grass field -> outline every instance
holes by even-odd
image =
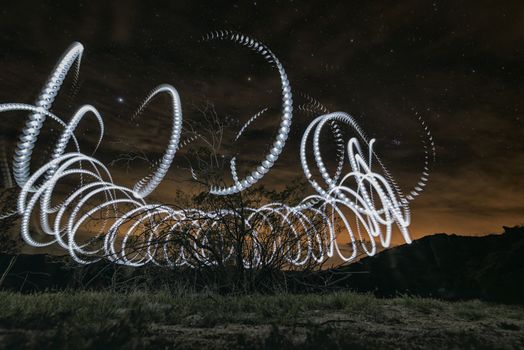
[[[79,292],[47,293],[27,295],[4,292],[0,294],[0,347],[4,349],[26,348],[31,349],[94,349],[115,348],[138,349],[146,348],[159,349],[340,349],[344,348],[421,349],[425,348],[444,349],[513,349],[524,348],[524,306],[490,304],[478,301],[458,302],[453,303],[421,298],[402,297],[391,299],[378,299],[370,295],[345,292],[326,294],[293,295],[289,294],[226,296],[201,293],[197,294],[139,293],[120,294],[108,292]]]

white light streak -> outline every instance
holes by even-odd
[[[19,111],[30,112],[20,137],[14,157],[14,179],[21,189],[17,210],[21,217],[21,236],[26,243],[34,247],[44,247],[55,244],[66,250],[77,263],[88,264],[104,257],[117,264],[139,266],[150,263],[171,267],[218,263],[210,253],[198,247],[207,242],[209,229],[217,228],[216,216],[238,217],[238,212],[225,208],[217,212],[205,212],[195,208],[176,209],[167,205],[150,203],[145,200],[163,180],[175,157],[176,150],[187,142],[180,142],[183,117],[180,97],[173,86],[165,84],[154,89],[139,109],[139,114],[158,94],[167,94],[171,100],[171,134],[164,154],[153,171],[131,188],[115,184],[108,168],[99,160],[80,151],[74,132],[83,117],[90,114],[98,121],[100,132],[97,149],[101,144],[105,126],[101,114],[91,105],[81,106],[67,124],[49,110],[71,66],[77,62],[77,76],[83,51],[81,43],[74,43],[59,60],[34,105],[15,103],[0,104],[0,112]],[[434,146],[429,130],[421,119],[426,136],[424,169],[420,180],[408,196],[404,196],[373,149],[374,139],[368,140],[353,117],[343,112],[328,113],[326,108],[308,97],[310,107],[323,112],[304,130],[299,153],[303,172],[316,194],[308,196],[296,205],[273,203],[256,208],[245,208],[245,226],[250,228],[253,254],[243,260],[245,267],[258,267],[265,257],[273,258],[279,249],[291,252],[285,256],[290,265],[301,266],[309,262],[322,263],[335,256],[345,262],[355,259],[360,248],[369,256],[377,252],[377,243],[386,248],[391,244],[393,231],[398,230],[404,242],[411,243],[408,229],[410,222],[409,202],[421,192],[427,181],[429,173],[428,149]],[[235,157],[230,163],[234,186],[210,189],[211,194],[224,195],[238,193],[255,184],[271,169],[284,148],[290,129],[293,109],[290,84],[282,64],[266,46],[247,36],[227,31],[219,31],[208,35],[204,40],[232,40],[256,51],[278,70],[282,86],[282,117],[277,136],[261,164],[244,179],[238,179]],[[64,128],[48,162],[31,175],[30,162],[37,138],[47,116]],[[332,176],[327,170],[320,146],[320,135],[325,124],[329,125],[337,147],[335,172]],[[295,241],[280,237],[275,238],[271,253],[263,255],[257,237],[274,229],[275,223],[283,224],[290,235],[305,238]],[[173,244],[177,235],[194,235],[196,256]],[[79,182],[66,197],[57,201],[57,187],[68,183],[72,177]],[[312,147],[312,155],[322,181],[315,179],[307,161],[308,147]],[[254,120],[266,112],[266,107],[246,122],[236,135],[235,142]],[[97,231],[87,241],[80,238],[79,232],[86,232],[89,225],[96,225]],[[29,226],[35,220],[46,239],[36,238]],[[348,127],[356,136],[344,142],[341,130],[342,125]],[[339,245],[343,235],[351,248],[348,256]],[[64,153],[71,139],[78,151],[71,153]],[[235,249],[232,245],[224,259],[231,259]],[[337,223],[341,223],[343,228],[337,232]],[[313,222],[313,218],[321,221],[323,225]],[[144,235],[144,227],[151,228]],[[350,170],[342,173],[345,166]]]

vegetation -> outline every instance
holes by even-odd
[[[280,192],[257,184],[238,193],[223,196],[210,193],[210,188],[227,186],[224,180],[233,177],[229,157],[223,157],[224,149],[223,140],[235,135],[226,135],[228,119],[218,115],[212,104],[206,104],[198,110],[202,118],[187,122],[188,136],[193,144],[191,148],[180,155],[192,176],[183,190],[176,192],[171,207],[178,211],[176,218],[163,213],[157,214],[153,208],[150,214],[152,219],[144,220],[144,213],[139,211],[127,218],[123,225],[137,228],[126,242],[126,256],[136,260],[152,255],[156,262],[173,267],[176,273],[185,271],[191,267],[195,281],[221,293],[250,293],[286,289],[286,280],[282,278],[282,271],[292,271],[311,272],[320,270],[319,261],[309,258],[309,254],[319,256],[323,254],[322,247],[310,241],[321,232],[327,232],[327,220],[315,210],[295,212],[282,206],[267,208],[259,212],[254,210],[270,203],[281,202],[296,206],[304,196],[307,181],[293,178]],[[238,169],[240,175],[251,168],[252,164],[244,169]],[[235,155],[238,151],[233,148],[226,150]],[[121,157],[125,161],[135,155]],[[327,237],[321,242],[326,245]]]
[[[176,203],[181,207],[196,207],[204,212],[216,214],[205,218],[192,217],[192,212],[183,213],[189,228],[175,237],[171,222],[144,222],[142,238],[154,231],[160,243],[172,236],[169,247],[171,256],[178,257],[181,250],[192,268],[161,268],[151,264],[140,269],[112,265],[104,261],[85,267],[69,266],[65,257],[19,256],[19,247],[8,231],[17,223],[17,215],[0,215],[0,242],[5,268],[0,274],[0,285],[5,291],[49,290],[32,294],[0,291],[0,348],[56,349],[157,348],[172,349],[335,349],[350,348],[413,349],[524,348],[524,306],[492,304],[480,301],[452,302],[407,296],[379,299],[372,295],[339,290],[358,286],[358,280],[369,291],[377,292],[380,285],[384,295],[396,295],[398,289],[415,293],[426,286],[422,282],[432,281],[427,291],[436,292],[434,286],[444,290],[480,290],[477,284],[443,282],[435,277],[447,255],[438,256],[439,269],[432,269],[435,251],[448,253],[449,249],[434,249],[433,245],[424,243],[433,254],[421,254],[421,242],[417,250],[417,269],[402,269],[402,264],[395,263],[396,275],[389,274],[393,254],[373,260],[373,266],[361,264],[362,269],[354,274],[349,270],[322,271],[320,266],[308,264],[296,269],[287,262],[298,246],[303,248],[309,233],[323,230],[324,222],[313,216],[309,219],[312,225],[299,234],[289,232],[289,221],[259,216],[246,223],[246,212],[270,201],[296,203],[304,193],[303,183],[294,180],[279,193],[257,186],[236,195],[221,197],[208,195],[209,186],[222,184],[223,173],[229,171],[229,164],[218,156],[224,129],[212,107],[202,112],[208,125],[195,126],[193,137],[205,145],[185,154],[193,176],[194,192],[176,194]],[[493,244],[482,244],[490,249],[488,253],[503,251],[502,258],[493,259],[501,264],[492,269],[474,267],[473,271],[487,271],[491,274],[483,280],[519,295],[513,284],[520,271],[512,256],[520,257],[520,245],[513,243],[520,237],[503,237],[514,250],[510,250],[504,245],[493,251]],[[16,205],[16,191],[5,179],[6,189],[0,192],[0,213],[8,213]],[[388,283],[367,282],[374,265]],[[491,277],[508,270],[505,266],[516,266],[502,281]],[[395,286],[394,277],[401,282],[409,279],[417,284]],[[264,224],[272,228],[257,234],[253,231]],[[137,239],[137,251],[143,251],[143,240]],[[454,261],[453,270],[473,264],[461,264]],[[317,292],[308,294],[289,294],[288,291]],[[260,257],[258,264],[251,266],[244,261],[253,261]],[[470,276],[469,269],[456,276]],[[405,259],[410,255],[403,253],[395,256]],[[203,135],[203,130],[211,130],[209,135]],[[471,261],[484,261],[475,256]],[[230,214],[222,214],[224,207]],[[385,294],[389,286],[392,294]]]
[[[15,211],[16,208],[17,192],[15,188],[0,188],[0,253],[15,254],[19,253],[20,249],[20,242],[14,239],[13,234],[13,227],[15,227],[19,218]]]
[[[205,347],[211,349],[240,348],[249,349],[279,349],[308,348],[312,349],[367,348],[501,348],[519,348],[524,346],[524,307],[499,305],[475,301],[450,303],[431,299],[404,297],[389,299],[378,299],[368,294],[341,293],[297,295],[290,294],[225,296],[209,293],[192,293],[181,291],[174,294],[166,292],[150,293],[69,292],[32,294],[0,292],[0,348],[73,348],[78,349],[111,348],[162,348],[195,349]]]

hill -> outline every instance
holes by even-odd
[[[352,277],[344,281],[344,286],[359,291],[372,291],[378,296],[390,296],[405,294],[433,297],[450,300],[465,299],[479,299],[515,303],[524,303],[524,227],[509,228],[504,226],[504,233],[478,237],[471,237],[443,234],[427,236],[415,241],[410,245],[402,245],[382,252],[372,257],[367,257],[354,264],[338,269],[347,272],[353,272]]]
[[[318,291],[347,289],[359,292],[371,292],[380,297],[390,297],[404,294],[450,300],[478,299],[509,303],[524,303],[524,228],[506,228],[503,234],[475,237],[441,234],[427,236],[415,241],[410,245],[400,246],[383,251],[372,257],[366,257],[351,265],[313,273],[287,273],[289,291],[296,292]],[[78,266],[70,262],[68,258],[48,255],[15,255],[3,254],[0,258],[0,288],[5,290],[27,292],[72,289],[89,289],[93,290],[126,288],[130,285],[159,288],[169,283],[178,283],[177,276],[157,267],[133,268],[115,266],[103,261],[89,266]]]

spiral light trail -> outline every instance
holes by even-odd
[[[35,109],[29,116],[20,136],[16,151],[13,160],[13,168],[15,181],[19,186],[23,186],[29,177],[30,171],[30,162],[33,149],[41,129],[46,118],[46,114],[50,109],[60,88],[73,64],[77,61],[77,68],[75,78],[78,76],[81,58],[84,48],[82,44],[75,42],[69,48],[60,59],[50,75],[35,104]]]
[[[224,188],[213,187],[210,192],[219,195],[227,195],[239,192],[251,186],[260,180],[270,169],[277,160],[285,145],[289,133],[292,120],[292,97],[290,84],[283,66],[278,59],[267,46],[249,37],[242,34],[229,31],[218,31],[205,36],[203,40],[231,40],[252,49],[263,56],[268,62],[276,67],[280,76],[282,91],[282,117],[280,127],[277,136],[264,161],[243,180],[235,179],[235,185]],[[234,157],[231,161],[232,176],[235,178],[236,161]]]
[[[425,164],[420,180],[408,196],[404,196],[373,149],[374,141],[367,138],[353,117],[343,112],[330,112],[316,100],[306,97],[308,103],[298,109],[320,114],[308,126],[303,134],[299,154],[304,175],[316,193],[306,197],[298,204],[272,203],[256,208],[244,208],[244,217],[239,217],[238,211],[225,208],[209,213],[196,208],[176,208],[167,205],[150,203],[145,200],[162,181],[174,160],[176,151],[185,143],[180,141],[183,117],[180,97],[173,86],[165,84],[154,89],[140,106],[139,115],[157,95],[166,94],[171,98],[171,133],[165,152],[153,171],[131,188],[115,184],[108,168],[94,156],[81,152],[74,132],[80,121],[88,114],[93,115],[99,124],[100,135],[96,149],[101,145],[105,125],[101,114],[91,105],[81,106],[67,124],[49,110],[70,68],[77,62],[77,75],[83,50],[82,44],[74,43],[58,62],[35,104],[10,103],[0,104],[0,112],[19,111],[30,112],[18,143],[14,158],[14,178],[20,189],[17,211],[21,218],[21,235],[25,242],[34,247],[43,247],[55,244],[67,251],[76,262],[86,264],[105,258],[117,264],[139,266],[149,263],[172,267],[222,263],[233,257],[236,249],[233,245],[225,247],[226,255],[219,260],[203,247],[211,240],[210,233],[221,229],[217,216],[242,220],[249,229],[250,254],[243,259],[244,267],[256,267],[283,251],[289,265],[301,266],[311,262],[322,263],[335,256],[346,262],[354,259],[360,249],[369,255],[375,254],[378,242],[383,248],[390,245],[394,231],[398,229],[404,242],[411,243],[408,229],[410,222],[409,202],[423,190],[429,175],[429,151],[435,152],[432,137],[424,122],[419,118],[424,132]],[[223,188],[211,187],[210,194],[223,195],[238,193],[255,184],[270,170],[284,148],[290,129],[293,109],[290,84],[282,64],[266,46],[247,36],[227,31],[219,31],[206,36],[205,40],[232,40],[256,51],[278,70],[282,86],[282,119],[276,138],[262,163],[244,179],[238,179],[235,157],[229,162],[234,185]],[[46,116],[59,123],[64,130],[56,144],[50,160],[35,172],[30,173],[30,159]],[[325,125],[330,127],[336,146],[336,169],[332,175],[328,172],[321,150],[320,136]],[[277,230],[276,225],[284,227],[270,244],[270,252],[264,251],[260,242],[265,233]],[[256,118],[261,117],[268,108],[264,108],[245,123],[236,135],[235,142]],[[59,195],[57,188],[70,183],[72,178],[77,184],[65,198]],[[315,179],[308,161],[309,147],[321,179]],[[37,238],[29,227],[34,220],[45,236]],[[350,244],[350,254],[344,253],[339,245],[342,235]],[[176,243],[183,237],[192,237],[192,249]],[[356,136],[344,141],[341,127],[349,128]],[[95,233],[86,240],[81,239],[79,233],[89,231],[94,225]],[[71,140],[77,152],[64,152]],[[347,164],[349,171],[342,170]]]

